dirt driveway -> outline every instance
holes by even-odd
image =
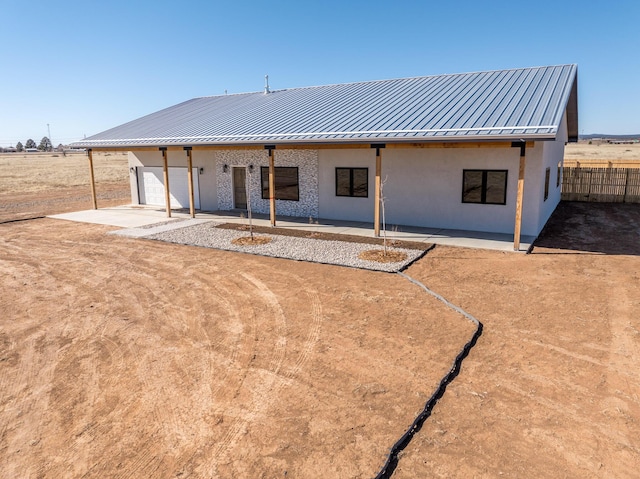
[[[108,227],[39,219],[0,224],[0,477],[373,477],[384,462],[389,448],[415,418],[474,327],[400,276],[110,236]],[[407,272],[484,321],[484,332],[431,417],[401,457],[395,477],[636,477],[640,466],[640,373],[639,210],[636,205],[562,205],[531,255],[437,247]],[[39,197],[29,200],[38,214],[68,211],[86,190],[66,190],[58,206]],[[5,210],[9,219],[22,212]]]

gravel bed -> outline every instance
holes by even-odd
[[[359,259],[357,255],[363,251],[383,248],[367,244],[324,240],[276,235],[254,233],[254,236],[268,236],[272,238],[271,242],[263,245],[240,246],[231,243],[232,239],[248,236],[249,232],[217,228],[215,224],[208,222],[191,226],[173,229],[142,236],[146,239],[247,253],[251,254],[311,262],[344,266],[378,271],[395,272],[400,270],[424,254],[424,250],[396,248],[388,248],[392,250],[404,252],[407,256],[406,261],[393,263],[382,263]]]
[[[162,226],[173,224],[185,221],[188,219],[184,218],[176,218],[157,223],[153,223],[151,224],[138,227],[138,228],[143,229],[152,229],[157,227]]]

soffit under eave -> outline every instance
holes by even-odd
[[[579,137],[578,112],[578,94],[577,87],[578,81],[577,72],[574,78],[566,108],[567,126],[568,142],[577,142]]]
[[[377,144],[384,145],[388,149],[433,149],[438,148],[445,149],[490,148],[498,148],[513,147],[514,139],[498,141],[454,141],[444,142],[440,141],[414,142],[378,142],[356,143],[275,143],[276,149],[370,149]],[[202,145],[194,144],[185,146],[177,145],[162,146],[158,145],[150,146],[92,146],[85,148],[95,152],[134,151],[158,151],[164,147],[169,151],[183,151],[186,147],[194,151],[211,150],[266,150],[263,144],[210,145]],[[531,148],[539,141],[552,141],[556,138],[548,137],[531,139],[527,138],[520,141],[526,141],[526,146]]]

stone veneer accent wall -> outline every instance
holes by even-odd
[[[216,153],[216,169],[218,200],[218,209],[223,210],[233,210],[232,167],[246,167],[253,163],[254,168],[250,175],[247,168],[247,174],[250,183],[249,190],[252,212],[269,214],[269,200],[261,198],[261,178],[260,167],[269,165],[268,154],[266,150],[223,150]],[[318,150],[297,150],[275,149],[275,166],[298,167],[299,193],[299,201],[276,200],[276,211],[277,215],[318,218]],[[225,164],[229,166],[228,172],[224,173],[223,168]]]

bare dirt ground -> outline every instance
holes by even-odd
[[[318,477],[371,477],[384,462],[386,453],[419,411],[472,329],[468,323],[445,309],[399,276],[255,257],[212,250],[105,236],[109,228],[44,219],[3,225],[0,264],[3,277],[2,298],[0,393],[0,460],[6,477],[283,477]]]
[[[0,222],[29,218],[51,214],[75,211],[92,208],[89,166],[86,154],[37,154],[33,153],[17,154],[0,154]],[[98,206],[104,207],[130,203],[129,178],[126,153],[106,153],[96,152],[93,156]]]
[[[395,477],[567,477],[636,478],[640,469],[640,325],[640,205],[576,203],[562,203],[530,256],[438,247],[407,271],[484,322],[484,333],[464,365],[464,370],[451,386],[426,425],[406,451]]]
[[[0,223],[0,477],[374,477],[390,448],[414,419],[473,330],[473,326],[400,276],[253,256],[106,235],[113,228],[47,219]],[[640,281],[640,208],[636,205],[562,204],[530,255],[436,247],[407,272],[484,322],[484,332],[428,421],[402,455],[394,477],[636,477],[640,466]],[[0,201],[21,195],[37,215],[88,208],[87,183],[80,186],[0,193]],[[1,210],[4,220],[25,215],[21,200]],[[126,166],[123,178],[109,184],[129,202]]]

